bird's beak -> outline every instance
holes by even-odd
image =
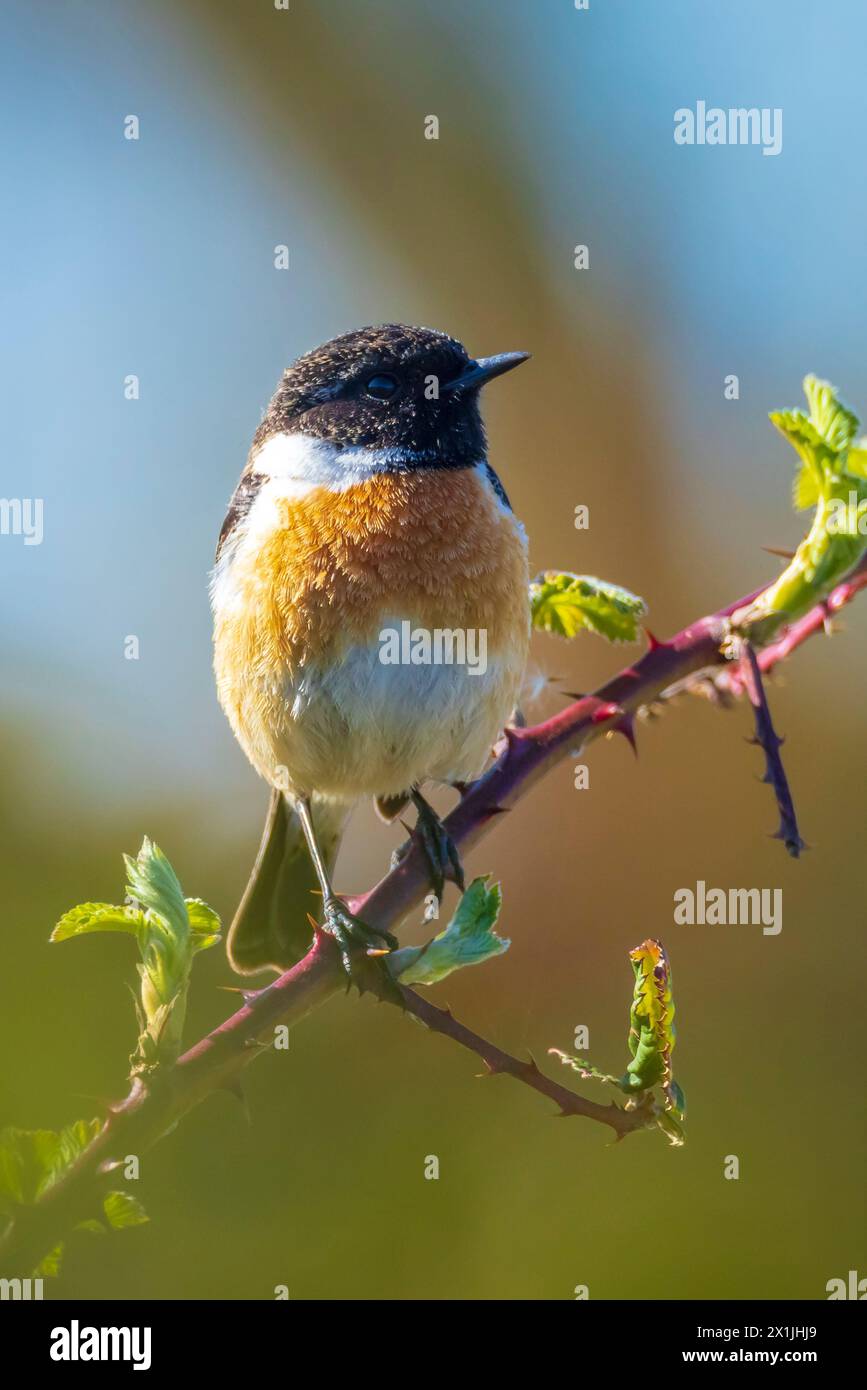
[[[530,354],[525,352],[513,352],[477,359],[469,362],[458,377],[440,386],[441,393],[468,388],[477,389],[495,377],[511,370],[527,360]]]

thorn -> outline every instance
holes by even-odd
[[[235,986],[221,985],[216,987],[224,992],[229,992],[238,994],[243,997],[245,1004],[251,1004],[261,995],[265,993],[270,989],[270,985],[255,989],[246,988]]]
[[[519,748],[523,740],[520,731],[513,725],[507,725],[503,731],[509,754]]]
[[[542,1075],[539,1068],[532,1053],[528,1051],[529,1061],[525,1064],[534,1075]]]
[[[628,713],[613,726],[611,732],[620,733],[627,739],[636,757],[638,756],[637,744],[636,740],[634,724],[634,717]]]
[[[577,692],[564,690],[557,692],[565,698],[579,703],[587,698],[587,692]]]
[[[498,805],[484,807],[483,815],[492,816],[508,813],[512,808]]]
[[[658,649],[669,647],[671,645],[669,642],[658,639],[652,631],[645,626],[643,629],[648,643],[648,651],[652,652]]]
[[[307,916],[308,922],[313,931],[314,937],[314,943],[318,944],[325,940],[330,939],[327,934],[313,916],[308,913]]]
[[[452,788],[458,792],[462,799],[466,796],[470,783],[463,781],[456,781],[451,783]]]
[[[791,857],[798,858],[802,851],[807,851],[811,848],[799,835],[795,838],[781,825],[778,830],[769,835],[770,838],[782,841]]]
[[[623,670],[620,674],[624,677],[635,679],[640,679],[640,674],[635,667],[630,667]]]
[[[744,642],[743,674],[744,684],[753,710],[755,722],[755,737],[750,741],[762,747],[765,757],[765,772],[762,780],[772,786],[780,818],[780,825],[773,837],[782,841],[791,857],[798,858],[804,845],[798,828],[795,810],[784,766],[779,751],[783,741],[774,728],[762,680],[760,665],[753,647],[749,642]]]
[[[792,560],[795,556],[796,552],[791,550],[767,546],[761,546],[764,552],[779,557],[788,561]]]

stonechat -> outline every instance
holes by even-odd
[[[229,960],[240,973],[290,966],[309,949],[308,894],[317,884],[323,896],[323,926],[337,938],[347,969],[361,948],[390,949],[395,939],[360,922],[333,891],[332,868],[346,819],[355,801],[371,795],[383,819],[393,820],[412,800],[438,897],[447,876],[464,886],[458,853],[420,790],[425,783],[460,785],[478,777],[501,730],[515,709],[530,642],[526,535],[488,458],[478,396],[483,385],[527,359],[521,351],[473,360],[459,341],[427,328],[389,324],[349,332],[300,357],[286,370],[262,420],[220,534],[211,586],[218,700],[246,756],[272,789],[268,817],[251,878],[228,934]]]

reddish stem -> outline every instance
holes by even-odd
[[[124,1153],[139,1152],[159,1140],[182,1115],[218,1088],[239,1089],[239,1073],[272,1037],[275,1024],[295,1022],[346,985],[338,955],[331,940],[318,932],[309,953],[296,965],[262,990],[249,992],[241,1009],[187,1051],[166,1074],[135,1082],[127,1098],[111,1107],[101,1132],[58,1183],[36,1205],[22,1208],[0,1242],[3,1267],[13,1276],[29,1273],[41,1255],[85,1216],[93,1214],[107,1184],[111,1161]],[[493,767],[470,787],[445,822],[454,843],[465,848],[475,843],[520,796],[570,750],[576,752],[602,733],[631,731],[631,716],[673,687],[728,660],[722,648],[728,634],[728,617],[754,600],[754,593],[689,626],[665,643],[654,640],[639,661],[621,671],[594,694],[578,700],[533,729],[508,729]],[[564,1114],[582,1115],[610,1126],[620,1135],[647,1122],[645,1115],[589,1102],[540,1073],[534,1062],[519,1062],[411,990],[401,989],[405,1007],[432,1028],[479,1055],[491,1071],[507,1073],[555,1101]],[[403,861],[367,893],[351,900],[351,907],[373,927],[394,927],[428,892],[427,871],[419,847],[413,846]],[[758,655],[761,670],[769,670],[815,632],[823,630],[828,618],[867,585],[867,558],[830,596]],[[716,683],[739,694],[735,666],[729,666]]]

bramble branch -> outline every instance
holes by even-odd
[[[188,1111],[219,1088],[238,1093],[243,1068],[271,1042],[276,1024],[293,1024],[346,986],[338,954],[330,938],[317,931],[309,952],[299,963],[261,990],[246,992],[244,1006],[178,1058],[175,1065],[135,1079],[127,1097],[111,1107],[96,1138],[35,1204],[20,1208],[0,1242],[1,1266],[13,1275],[27,1271],[80,1221],[95,1214],[114,1167],[128,1152],[141,1153],[162,1138]],[[743,678],[730,656],[731,616],[756,601],[762,590],[693,623],[664,643],[650,637],[647,652],[601,687],[534,728],[507,730],[491,768],[467,789],[445,822],[450,836],[465,851],[476,843],[519,798],[563,757],[582,750],[601,735],[617,732],[633,739],[637,712],[700,675],[724,682],[732,694],[740,693]],[[490,1072],[507,1074],[556,1102],[561,1114],[581,1115],[608,1125],[620,1136],[647,1123],[641,1111],[591,1103],[545,1076],[532,1061],[521,1063],[412,990],[399,986],[403,1007],[426,1025],[477,1054]],[[425,896],[429,887],[424,857],[415,843],[401,862],[367,893],[350,900],[351,909],[373,926],[393,929]],[[770,670],[809,637],[825,630],[827,620],[867,586],[867,562],[863,561],[802,619],[780,632],[766,627],[770,640],[757,659],[763,670]],[[382,994],[381,974],[370,975],[373,988]]]
[[[766,766],[763,781],[772,787],[780,816],[780,825],[774,837],[781,840],[792,857],[797,858],[806,846],[800,835],[792,796],[780,753],[780,749],[784,741],[777,733],[774,727],[757,655],[751,643],[745,642],[743,663],[745,687],[754,711],[755,733],[752,742],[763,749]]]
[[[560,1116],[582,1116],[596,1120],[611,1127],[619,1138],[632,1131],[647,1126],[646,1112],[641,1109],[627,1110],[615,1104],[602,1105],[589,1101],[556,1082],[541,1072],[532,1056],[526,1061],[521,1061],[475,1033],[455,1019],[449,1008],[440,1008],[412,989],[399,986],[405,1009],[432,1030],[450,1038],[480,1057],[485,1067],[484,1076],[508,1075],[520,1081],[556,1103]]]
[[[697,621],[664,643],[650,636],[646,654],[598,689],[533,729],[507,728],[490,770],[466,789],[444,824],[454,844],[466,851],[566,752],[579,753],[601,734],[622,733],[634,746],[636,714],[685,690],[703,691],[722,701],[747,689],[781,817],[781,835],[792,853],[802,845],[761,677],[816,633],[867,584],[867,540],[862,526],[867,505],[867,445],[856,437],[858,422],[828,383],[809,376],[803,382],[809,410],[775,412],[770,418],[799,455],[795,506],[814,509],[811,527],[777,579],[746,598]],[[57,923],[54,940],[97,930],[123,931],[136,938],[141,956],[140,1032],[131,1089],[98,1129],[81,1122],[59,1135],[16,1133],[0,1187],[9,1220],[0,1245],[0,1258],[13,1277],[29,1270],[79,1223],[97,1217],[109,1177],[123,1155],[142,1152],[166,1134],[184,1114],[219,1087],[239,1094],[241,1073],[249,1061],[272,1041],[275,1025],[294,1023],[345,984],[334,942],[316,929],[308,955],[269,986],[246,993],[243,1007],[177,1059],[193,956],[217,941],[218,919],[206,903],[185,897],[166,857],[146,842],[136,861],[126,861],[132,900],[127,905],[81,904]],[[611,1126],[618,1135],[655,1122],[679,1143],[682,1101],[668,1062],[674,1039],[670,973],[661,943],[649,939],[631,953],[637,981],[629,1031],[633,1060],[619,1084],[643,1097],[625,1108],[598,1106],[557,1085],[531,1062],[513,1058],[398,981],[370,958],[361,964],[362,984],[480,1056],[489,1071],[506,1073],[557,1102],[562,1114],[579,1114]],[[530,601],[534,624],[568,637],[586,626],[613,639],[632,637],[644,604],[632,594],[586,576],[546,573],[531,584]],[[415,834],[406,855],[371,891],[350,901],[351,909],[377,931],[393,929],[425,895],[429,886],[426,862]],[[474,888],[470,885],[449,928],[428,947],[431,957],[454,929],[454,950],[467,948],[466,924],[455,925]],[[667,1116],[654,1115],[650,1090],[643,1084],[652,1071],[665,1079]],[[108,1194],[103,1210],[110,1216],[138,1219],[128,1194]],[[504,947],[491,931],[482,945],[488,954]],[[32,1140],[51,1161],[34,1166]],[[572,1059],[582,1076],[597,1074],[587,1061]],[[478,879],[477,898],[495,895]]]
[[[867,586],[867,554],[844,580],[835,586],[825,600],[815,605],[806,615],[785,628],[781,636],[758,652],[758,662],[762,674],[769,674],[809,638],[821,632],[831,635],[833,628],[833,617],[856,597],[859,592]],[[716,675],[715,682],[717,690],[737,696],[744,691],[744,675],[742,670],[731,665]]]

